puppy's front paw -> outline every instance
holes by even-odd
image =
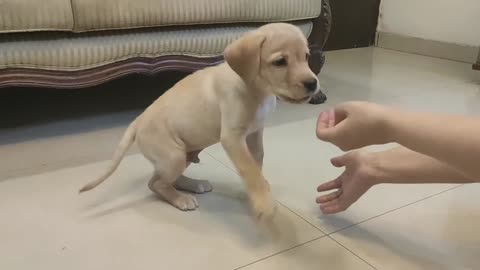
[[[184,211],[188,211],[195,210],[199,205],[197,200],[194,196],[187,194],[181,194],[171,201],[171,204],[177,208]]]
[[[253,211],[255,215],[258,220],[271,220],[275,214],[277,209],[277,204],[275,200],[274,200],[270,191],[266,191],[261,193],[256,194],[251,197],[251,203]]]

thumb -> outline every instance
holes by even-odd
[[[348,156],[348,152],[347,154],[344,154],[344,155],[332,158],[330,161],[332,165],[338,168],[346,166]]]

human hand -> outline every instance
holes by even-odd
[[[344,151],[348,151],[370,145],[379,144],[385,144],[391,142],[391,137],[388,128],[388,117],[390,109],[373,103],[365,102],[348,102],[339,105],[333,109],[321,113],[317,121],[316,132],[318,139],[332,143]]]
[[[336,190],[328,194],[317,197],[316,201],[320,206],[320,210],[325,214],[335,214],[346,210],[354,203],[376,183],[376,179],[374,171],[374,159],[372,154],[359,151],[353,151],[331,160],[332,165],[336,167],[345,167],[344,171],[340,176],[333,180],[320,185],[317,189],[318,192],[324,192]]]

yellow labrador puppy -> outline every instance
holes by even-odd
[[[254,213],[258,217],[272,217],[276,208],[268,183],[262,174],[263,149],[262,138],[265,116],[274,109],[277,97],[289,103],[305,103],[320,90],[316,75],[310,69],[308,63],[309,51],[307,41],[302,32],[295,26],[284,23],[271,23],[247,33],[226,48],[224,54],[226,63],[198,71],[180,81],[152,104],[129,126],[113,157],[113,163],[105,173],[97,180],[83,187],[80,192],[92,189],[108,178],[118,166],[129,146],[136,141],[142,153],[154,165],[154,173],[149,183],[150,189],[172,205],[182,210],[193,210],[199,206],[196,198],[192,195],[179,192],[178,189],[198,193],[211,191],[213,187],[206,181],[199,181],[183,177],[182,173],[191,162],[198,162],[198,153],[203,149],[220,141],[228,156],[236,167],[246,187]]]

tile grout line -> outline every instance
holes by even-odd
[[[353,224],[341,229],[328,233],[327,236],[330,236],[334,234],[345,230],[356,226],[363,223],[367,222],[371,220],[382,216],[393,212],[412,205],[442,194],[458,188],[464,186],[464,184],[459,185],[448,189],[428,196],[407,204],[398,207],[387,211],[359,222]]]
[[[325,232],[320,228],[313,224],[297,213],[279,201],[277,201],[280,205],[284,207],[296,216],[304,221],[325,235],[321,236],[276,253],[265,257],[245,265],[238,267],[233,270],[238,270],[259,262],[280,254],[291,250],[296,248],[307,244],[322,238],[327,237],[342,247],[350,253],[374,269],[377,270],[373,265],[363,258],[348,248],[331,236],[334,234],[340,232],[371,220],[393,212],[417,203],[453,190],[458,188],[464,186],[464,183],[459,185],[445,190],[407,204],[387,211],[367,219],[353,224],[344,228],[328,233]],[[215,160],[229,169],[233,171],[238,175],[238,172],[232,168],[216,158],[208,152],[206,153]]]
[[[465,184],[461,184],[459,185],[448,189],[428,196],[404,205],[398,207],[379,214],[362,221],[353,224],[335,231],[329,233],[325,232],[320,228],[310,222],[285,205],[278,201],[277,202],[279,203],[297,216],[318,230],[328,236],[353,227],[355,226],[371,220],[378,217],[385,215],[392,212],[422,201],[433,197],[458,188],[464,185]],[[238,172],[232,168],[216,158],[214,156],[207,152],[208,155],[218,162],[234,172],[238,175]]]
[[[372,268],[376,270],[378,269],[374,266],[368,261],[348,248],[344,245],[342,244],[338,241],[329,235],[326,236],[333,241],[346,250],[354,256],[356,257],[365,263]]]
[[[277,200],[276,200],[278,204],[279,204],[285,208],[299,218],[304,221],[315,229],[321,232],[323,235],[319,236],[305,242],[298,244],[286,249],[267,256],[247,264],[233,269],[234,270],[238,270],[244,268],[275,256],[307,244],[322,238],[328,237],[328,235],[320,229],[315,226],[299,215],[288,207],[283,204]],[[216,158],[211,154],[206,151],[207,154],[212,158],[230,170],[231,170],[236,174],[238,175],[238,172],[232,168]]]
[[[280,254],[294,249],[312,242],[318,240],[322,238],[328,237],[327,235],[324,235],[320,236],[302,243],[296,245],[281,251],[275,253],[247,264],[233,269],[233,270],[237,270],[242,269],[249,266],[265,260]]]
[[[375,267],[363,258],[356,254],[352,251],[340,243],[336,240],[331,237],[330,234],[327,233],[322,230],[318,227],[313,224],[292,210],[290,208],[279,202],[282,206],[286,208],[298,217],[306,222],[321,232],[325,234],[325,236],[332,240],[336,243],[342,247],[354,256],[356,257],[374,269],[377,270],[377,268]]]
[[[213,155],[211,154],[206,150],[204,151],[212,158],[216,161],[230,170],[232,170],[235,174],[239,175],[239,174],[235,169],[230,166],[226,164],[222,161],[218,159]]]
[[[316,226],[284,204],[277,200],[277,203],[285,208],[299,218],[323,234],[323,235],[297,245],[262,258],[255,261],[239,267],[232,270],[239,270],[244,268],[275,256],[289,251],[307,244],[317,240],[323,238],[327,237],[339,245],[354,256],[356,257],[374,269],[376,270],[378,269],[364,259],[347,248],[334,239],[329,234],[325,232],[320,228]],[[216,158],[208,152],[206,153],[215,160],[229,169],[233,171],[238,175],[238,172],[232,169],[232,168]]]
[[[358,225],[374,219],[379,217],[393,212],[417,203],[428,199],[442,194],[458,188],[464,186],[464,184],[462,184],[451,188],[431,195],[413,202],[394,209],[388,211],[370,218],[341,229],[327,234],[327,237],[335,242],[341,246],[355,256],[366,263],[370,266],[375,269],[377,269],[365,259],[360,256],[341,243],[333,237],[333,234],[352,228]]]
[[[450,191],[458,188],[464,185],[465,184],[461,184],[461,185],[456,186],[446,190],[439,192],[418,200],[402,206],[396,208],[375,216],[360,222],[354,224],[336,231],[327,234],[327,237],[332,240],[358,258],[363,261],[370,266],[375,269],[378,269],[375,267],[365,259],[341,243],[332,236],[334,234],[356,226],[379,217],[393,212],[406,207],[439,195]]]
[[[456,186],[443,191],[439,192],[418,200],[402,206],[396,208],[385,212],[365,220],[351,225],[336,231],[330,233],[326,233],[318,227],[313,224],[300,215],[298,214],[288,207],[280,202],[277,202],[281,205],[286,208],[290,211],[295,215],[326,235],[330,239],[342,247],[350,253],[374,269],[377,270],[377,268],[375,267],[365,259],[351,250],[347,247],[331,236],[334,234],[353,227],[376,218],[387,214],[414,204],[428,199],[442,194],[458,188],[464,186],[464,184],[460,185]],[[266,258],[274,256],[292,249],[296,247],[293,247],[282,252],[272,255]],[[321,237],[297,246],[298,247],[300,246],[319,239],[323,237]],[[247,266],[257,262],[252,263],[245,266]],[[236,270],[241,268],[237,268]]]
[[[278,200],[275,201],[299,218],[305,222],[322,233],[326,236],[329,234],[325,232],[320,228],[316,226],[304,218],[300,215],[284,204],[282,203]],[[207,151],[207,154],[220,163],[231,170],[233,170],[231,167],[225,164],[221,161],[217,159],[209,153]],[[238,176],[238,172],[234,170],[234,171]]]
[[[325,232],[320,228],[316,226],[312,223],[310,222],[299,214],[294,211],[284,204],[279,201],[277,201],[279,204],[291,212],[296,216],[301,219],[305,222],[312,226],[312,227],[316,229],[322,233],[326,236],[328,236],[328,233]]]

